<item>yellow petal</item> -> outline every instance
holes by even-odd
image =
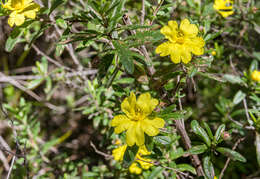
[[[153,166],[152,160],[150,159],[143,158],[139,156],[137,161],[141,166],[142,168],[146,170]]]
[[[156,48],[155,52],[158,54],[160,54],[160,56],[165,56],[169,55],[174,52],[174,43],[172,43],[168,41],[166,42],[165,42],[161,44]]]
[[[184,34],[185,35],[192,36],[196,36],[198,33],[198,29],[196,25],[194,24],[190,24],[189,20],[187,19],[183,19],[185,20],[182,20],[180,25],[180,29]]]
[[[121,104],[121,109],[129,118],[133,118],[135,115],[136,98],[135,94],[132,92],[131,92],[129,97],[126,97]]]
[[[132,121],[124,115],[119,115],[115,116],[112,120],[111,123],[110,123],[112,127],[115,127],[115,130],[114,130],[116,134],[118,134],[128,129],[129,127],[132,123]]]
[[[156,127],[152,125],[152,120],[146,119],[142,121],[142,127],[145,133],[150,136],[154,136],[158,135],[159,131],[160,130]]]
[[[184,64],[186,64],[191,61],[191,56],[192,58],[190,50],[188,50],[190,49],[186,47],[182,49],[184,50],[181,51],[181,59]]]
[[[141,174],[142,170],[143,169],[139,168],[137,163],[135,162],[131,164],[129,168],[130,173],[136,174],[140,175],[138,174]]]
[[[135,126],[133,123],[128,129],[126,133],[126,142],[128,146],[133,146],[136,142],[136,135]]]
[[[178,50],[182,47],[178,44],[174,44],[172,49],[171,56],[170,57],[172,62],[176,64],[181,62],[181,57],[180,50]]]
[[[155,117],[157,118],[153,118],[155,119],[150,120],[150,125],[151,123],[154,127],[159,128],[163,128],[165,124],[165,121],[161,118]]]
[[[145,145],[143,145],[139,147],[138,151],[138,155],[142,156],[145,155],[149,155],[152,153],[146,149],[148,148],[145,147]]]
[[[118,161],[122,161],[123,159],[124,153],[127,147],[127,145],[122,145],[124,146],[121,146],[117,148],[112,151],[112,155],[114,158],[114,160]]]
[[[8,24],[12,27],[14,24],[18,26],[22,25],[24,23],[25,19],[24,15],[22,14],[20,14],[15,11],[11,13],[8,20]]]
[[[141,122],[139,121],[138,121],[135,127],[135,132],[136,144],[137,146],[141,146],[143,145],[145,140],[144,136],[144,132],[141,126]]]
[[[138,98],[137,103],[138,108],[142,111],[140,112],[146,116],[150,114],[151,114],[154,109],[158,104],[158,100],[153,98],[152,99],[150,93],[145,93],[141,94]]]

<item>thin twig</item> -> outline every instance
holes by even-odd
[[[6,178],[7,179],[9,179],[10,176],[13,168],[14,162],[16,158],[15,154],[12,159],[11,165],[9,171],[8,170],[8,174]]]
[[[226,161],[226,162],[223,169],[222,170],[219,176],[219,179],[221,179],[223,176],[226,169],[227,168],[230,161],[230,159],[229,157]],[[235,144],[232,149],[233,150],[235,150],[239,143],[240,143],[246,138],[244,137],[242,138],[240,138]]]
[[[165,0],[161,0],[159,4],[157,6],[154,12],[153,13],[153,17],[154,17],[150,23],[150,25],[152,25],[154,21],[156,15],[164,1]]]
[[[97,154],[104,156],[107,160],[112,158],[112,155],[110,155],[98,150],[94,144],[93,144],[91,140],[90,143],[91,146]]]
[[[142,4],[141,17],[141,25],[145,24],[144,23],[145,13],[145,0],[142,0]]]

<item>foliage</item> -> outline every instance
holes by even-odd
[[[136,1],[124,0],[104,0],[100,1],[88,0],[40,0],[34,1],[8,0],[0,2],[0,34],[0,90],[1,107],[0,120],[0,175],[5,178],[175,178],[251,178],[259,176],[260,158],[260,74],[259,68],[260,54],[260,16],[259,12],[260,4],[257,0],[214,0],[175,0]]]

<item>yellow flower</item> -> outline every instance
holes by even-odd
[[[121,146],[117,148],[112,151],[112,155],[116,161],[122,161],[123,159],[124,153],[127,147],[127,145],[122,145],[124,146]]]
[[[115,133],[118,134],[126,130],[126,141],[127,145],[132,146],[136,144],[139,146],[143,145],[145,141],[144,133],[150,136],[156,136],[159,132],[159,128],[163,127],[165,123],[163,119],[156,117],[150,118],[149,116],[158,104],[158,100],[151,97],[150,93],[145,93],[141,94],[137,100],[135,95],[132,91],[129,97],[125,98],[121,105],[121,109],[126,115],[119,115],[115,116],[111,122],[111,126],[115,127]]]
[[[214,3],[213,7],[219,12],[217,13],[220,13],[223,17],[227,17],[233,14],[234,13],[233,8],[233,0],[215,0]]]
[[[191,52],[195,55],[202,55],[204,52],[204,48],[205,43],[202,37],[198,37],[198,29],[196,25],[194,24],[190,24],[189,20],[187,19],[183,19],[179,27],[176,21],[169,21],[167,25],[163,27],[160,31],[165,37],[165,38],[169,40],[161,44],[156,48],[155,52],[161,56],[166,56],[170,55],[172,62],[176,63],[180,63],[181,61],[186,64],[190,61],[192,57]]]
[[[216,55],[216,51],[212,51],[211,53],[213,57],[214,56]]]
[[[8,9],[12,11],[9,17],[8,22],[8,24],[12,27],[15,23],[15,25],[19,26],[23,24],[25,20],[25,17],[33,19],[35,19],[36,15],[36,12],[39,11],[40,7],[39,5],[33,2],[33,0],[8,0],[5,4],[1,5],[4,7],[2,8]]]
[[[146,170],[153,166],[152,160],[150,159],[144,158],[141,156],[149,155],[152,153],[148,151],[144,145],[142,146],[140,146],[137,153],[135,157],[135,161],[130,165],[129,170],[132,173],[137,174],[141,174],[143,168],[144,169]],[[127,145],[124,145],[117,148],[112,151],[112,154],[115,160],[120,161],[124,160],[123,159],[124,153],[127,147]]]
[[[260,71],[254,70],[251,75],[252,80],[259,82],[260,82]]]

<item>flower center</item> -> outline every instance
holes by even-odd
[[[180,44],[183,44],[184,42],[184,33],[182,31],[178,31],[177,36],[177,38],[176,42]]]
[[[22,0],[14,0],[13,2],[12,0],[12,5],[11,5],[15,10],[19,10],[23,8],[24,6],[24,1]]]

